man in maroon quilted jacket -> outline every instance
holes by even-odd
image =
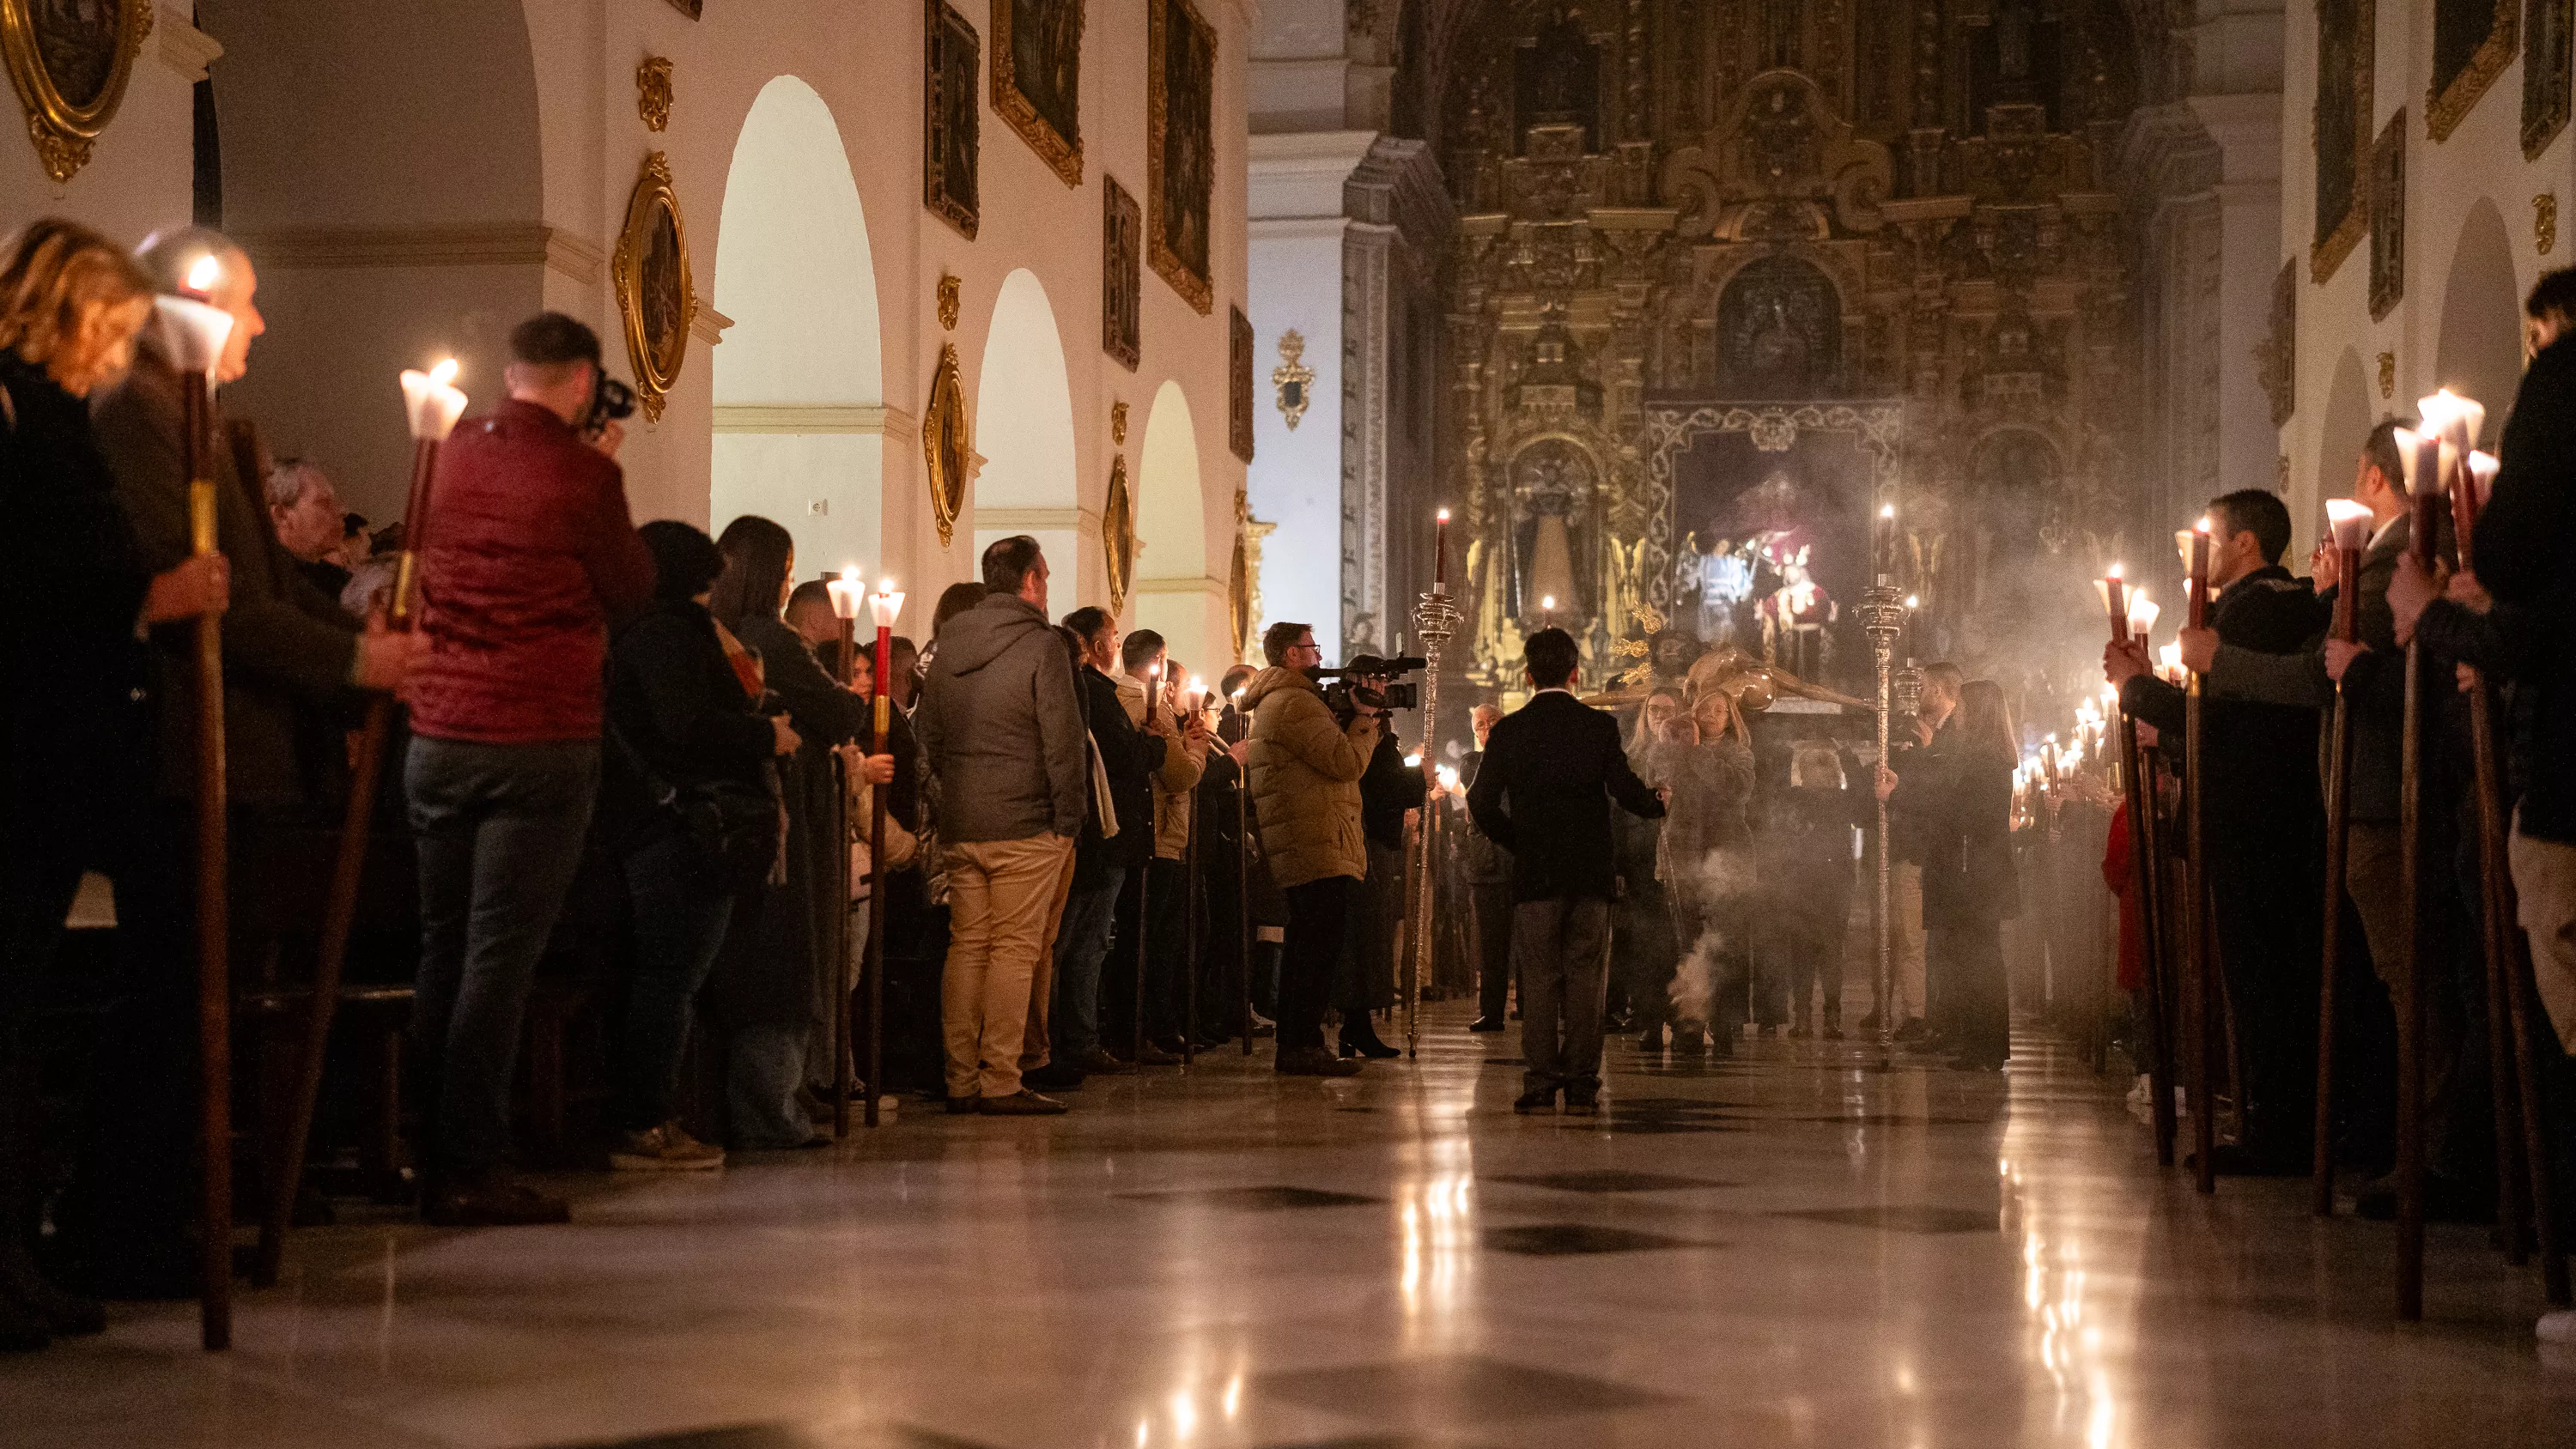
[[[506,399],[494,412],[459,425],[440,454],[420,565],[428,648],[412,669],[406,789],[418,846],[423,941],[414,1024],[434,1091],[423,1214],[442,1225],[499,1225],[567,1220],[566,1204],[508,1180],[501,1168],[517,1044],[533,975],[572,882],[599,782],[604,662],[610,619],[649,600],[654,566],[632,523],[615,454],[622,433],[592,420],[601,348],[591,327],[550,311],[513,330]]]

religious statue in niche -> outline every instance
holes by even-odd
[[[1192,0],[1149,0],[1147,237],[1149,262],[1202,315],[1212,311],[1211,210],[1214,157],[1212,110],[1216,36]]]
[[[924,205],[970,240],[976,236],[979,222],[978,175],[980,117],[978,60],[981,42],[972,25],[944,0],[926,0],[924,171]]]
[[[1068,186],[1079,186],[1084,171],[1079,111],[1080,50],[1085,21],[1083,0],[990,0],[992,104],[996,113],[1028,142]]]
[[[1813,264],[1784,253],[1750,262],[1730,280],[1719,301],[1717,334],[1721,371],[1729,391],[1747,397],[1808,397],[1833,388],[1839,371],[1840,307],[1834,284]]]
[[[1682,237],[1783,244],[1879,231],[1884,223],[1879,207],[1893,185],[1893,161],[1885,145],[1856,135],[1812,79],[1799,72],[1782,70],[1761,74],[1734,95],[1723,115],[1698,144],[1677,148],[1662,166],[1662,194],[1681,212],[1676,229]]]
[[[1509,612],[1514,618],[1577,630],[1591,617],[1591,603],[1598,598],[1598,472],[1586,451],[1564,438],[1543,438],[1523,448],[1510,465],[1510,479],[1514,500],[1512,542],[1514,564]]]
[[[66,183],[90,160],[93,143],[118,111],[137,54],[152,25],[152,0],[0,0],[0,53],[27,114],[29,134],[50,177]]]
[[[2056,448],[2039,432],[2015,428],[1992,433],[1971,452],[1969,490],[1974,501],[1970,538],[1975,551],[1969,603],[1996,618],[2046,618],[2053,580],[2048,539],[2065,535],[2060,505],[2062,469]]]
[[[1600,150],[1600,53],[1570,12],[1560,9],[1546,27],[1520,46],[1515,63],[1516,118],[1515,150],[1526,153],[1528,131],[1538,126],[1570,126],[1582,128],[1581,152],[1589,155]]]

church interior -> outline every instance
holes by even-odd
[[[406,983],[377,902],[362,908],[347,988],[299,1068],[302,964],[330,871],[328,846],[276,863],[255,892],[297,920],[255,951],[235,910],[230,1034],[238,1282],[209,1353],[204,1304],[110,1301],[105,1332],[0,1357],[0,1445],[1041,1449],[1041,1446],[2085,1446],[2085,1449],[2576,1444],[2564,1234],[2576,1228],[2576,1175],[2532,1201],[2553,1131],[2500,1085],[2485,1216],[2376,1217],[2298,1175],[2219,1176],[2208,1164],[2243,1118],[2256,1011],[2149,907],[2143,995],[2122,973],[2147,869],[2101,862],[2129,849],[2140,801],[2179,833],[2147,853],[2196,893],[2200,807],[2122,736],[2130,699],[2101,678],[2103,611],[2143,649],[2200,623],[2194,518],[2241,489],[2278,499],[2292,574],[2354,486],[2355,450],[2445,388],[2484,402],[2496,448],[2526,368],[2525,296],[2572,257],[2558,250],[2559,198],[2576,195],[2576,0],[0,0],[0,51],[27,124],[0,141],[0,233],[63,216],[128,247],[185,226],[225,235],[255,271],[262,333],[219,396],[269,459],[326,472],[354,534],[403,520],[416,460],[397,376],[449,358],[470,419],[502,402],[515,326],[540,311],[586,322],[638,405],[616,456],[634,521],[719,533],[747,514],[792,537],[793,578],[873,582],[931,640],[951,587],[990,578],[988,549],[1031,538],[1048,622],[1092,608],[1216,714],[1233,665],[1281,665],[1264,631],[1296,621],[1327,664],[1392,659],[1403,762],[1430,784],[1392,847],[1391,993],[1372,1004],[1400,1055],[1321,1081],[1274,1073],[1251,1025],[1286,1005],[1255,985],[1284,929],[1223,883],[1252,829],[1170,860],[1217,882],[1181,912],[1193,952],[1225,937],[1239,968],[1243,1027],[1223,1044],[1095,1075],[1044,1123],[942,1114],[938,1096],[846,1095],[812,1152],[735,1151],[720,1172],[595,1171],[618,1018],[540,979],[513,1108],[522,1163],[571,1221],[527,1229],[425,1225],[414,1211]],[[1814,761],[1850,778],[1822,991],[1839,1026],[1759,1003],[1731,1054],[1664,1050],[1654,1006],[1615,974],[1597,1117],[1514,1112],[1526,1014],[1487,1034],[1464,771],[1545,677],[1524,671],[1541,634],[1562,629],[1580,657],[1575,690],[1650,754],[1654,695],[1734,731],[1768,795]],[[2000,688],[2012,721],[2011,1050],[2006,1068],[1974,1072],[1907,1050],[1906,931],[1925,884],[1890,887],[1897,847],[1868,787],[1940,688],[1934,661]],[[84,889],[55,959],[0,962],[46,1142],[80,1089],[63,1045],[93,1035],[119,918],[104,880]],[[300,1070],[322,1084],[280,1262],[279,1108]],[[903,995],[903,948],[843,943],[865,984]],[[899,1004],[839,1013],[844,1037],[903,1025]]]

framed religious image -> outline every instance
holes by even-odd
[[[684,228],[668,161],[662,152],[648,154],[631,196],[611,268],[639,403],[648,421],[657,421],[684,360],[697,309]]]
[[[936,526],[943,547],[950,545],[977,459],[973,449],[971,420],[967,413],[957,352],[953,343],[943,343],[922,425],[926,473]]]
[[[970,240],[976,236],[979,216],[978,186],[980,106],[979,87],[979,37],[965,17],[943,0],[927,0],[925,68],[924,205]]]
[[[90,159],[93,143],[117,113],[137,54],[152,25],[153,0],[0,0],[0,53],[26,112],[30,137],[48,174],[57,182],[68,182]]]
[[[989,0],[992,44],[990,67],[992,105],[996,113],[1042,157],[1068,186],[1080,186],[1083,168],[1079,113],[1080,48],[1085,19],[1083,0]]]
[[[1210,223],[1213,169],[1212,105],[1216,36],[1191,0],[1148,0],[1148,186],[1146,226],[1149,260],[1155,270],[1203,316],[1212,310]]]
[[[1139,368],[1141,357],[1141,288],[1143,233],[1142,212],[1136,199],[1104,171],[1103,350],[1131,372]]]
[[[2309,270],[2311,282],[2321,285],[2328,282],[2368,229],[2367,146],[2374,112],[2374,0],[2318,0],[2316,22],[2318,67],[2312,129],[2316,174],[2314,227]]]
[[[1253,383],[1255,336],[1252,326],[1239,308],[1230,308],[1229,436],[1232,452],[1245,463],[1252,460],[1255,449]]]
[[[1132,581],[1137,545],[1134,508],[1127,461],[1121,453],[1113,456],[1108,490],[1102,508],[1100,526],[1110,611],[1113,616],[1122,611]]]
[[[1228,601],[1230,630],[1236,657],[1240,659],[1248,655],[1253,641],[1251,571],[1247,540],[1244,531],[1239,526],[1234,538],[1230,561]]]
[[[2404,293],[2405,241],[2405,112],[2402,108],[2391,117],[2372,148],[2369,178],[2370,240],[2369,310],[2374,321],[2384,319],[2398,304]]]
[[[2571,83],[2576,81],[2576,68],[2571,68],[2571,36],[2576,36],[2576,0],[2528,0],[2525,17],[2521,144],[2526,161],[2536,160],[2570,119]]]
[[[2519,44],[2519,13],[2522,0],[2433,0],[2434,17],[2431,78],[2426,97],[2427,135],[2434,143],[2445,140],[2513,59]]]

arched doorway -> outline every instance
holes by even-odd
[[[714,306],[735,324],[713,354],[714,409],[709,517],[716,532],[741,514],[759,514],[786,526],[796,538],[799,572],[804,577],[854,564],[871,571],[880,566],[884,422],[878,301],[862,204],[836,122],[821,96],[795,76],[781,75],[764,86],[743,122],[729,168],[718,234]]]
[[[2376,419],[2359,351],[2346,346],[2338,358],[2327,392],[2316,442],[2316,468],[2311,489],[2305,497],[2293,496],[2289,501],[2297,536],[2314,537],[2310,530],[2320,527],[2324,500],[2348,496],[2353,487],[2356,459]]]
[[[1225,627],[1226,580],[1211,576],[1197,438],[1186,397],[1178,382],[1166,380],[1156,393],[1144,432],[1139,463],[1136,517],[1140,548],[1132,616],[1136,624],[1164,634],[1174,658],[1213,682],[1216,671],[1233,658]]]
[[[2520,332],[2521,310],[2512,243],[2496,205],[2483,197],[2472,206],[2463,222],[2442,298],[2434,383],[2484,403],[2489,413],[2480,446],[2494,448],[2522,373]]]
[[[1064,353],[1047,294],[1033,273],[1019,268],[1005,278],[989,324],[973,404],[975,447],[985,458],[969,499],[976,553],[996,539],[1022,533],[1037,538],[1050,564],[1050,608],[1059,616],[1084,603],[1105,602],[1095,510],[1083,511],[1077,477],[1074,426]]]

